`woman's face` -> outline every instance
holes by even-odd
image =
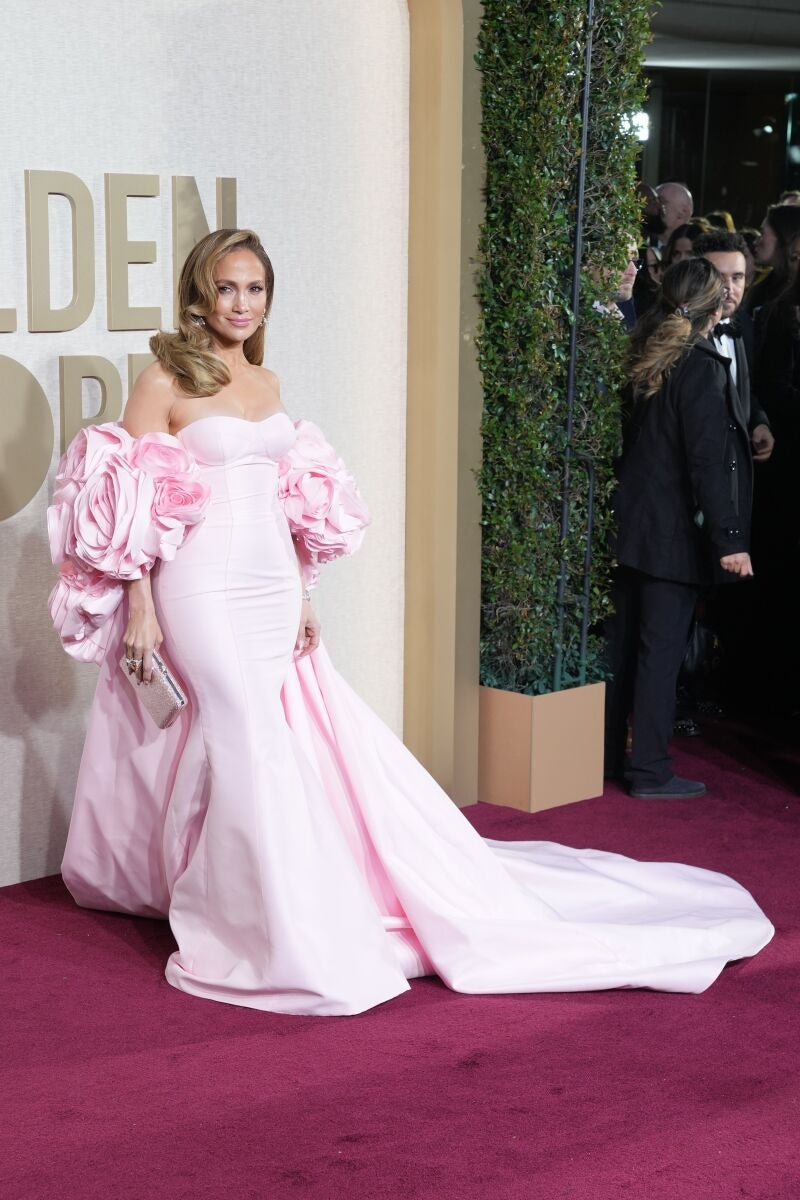
[[[800,236],[793,241],[791,245],[788,258],[789,260],[789,272],[791,279],[795,280],[798,276],[798,270],[800,267]]]
[[[778,238],[766,219],[761,225],[761,233],[755,244],[755,254],[756,262],[762,266],[776,266],[778,254]]]
[[[677,239],[673,246],[670,261],[671,264],[693,257],[693,242],[687,237],[682,237]]]
[[[206,324],[209,331],[217,340],[228,345],[241,344],[255,332],[265,316],[267,299],[264,267],[257,256],[249,249],[233,250],[219,261],[214,270],[214,278],[217,294],[217,300],[213,313],[206,317]]]
[[[661,261],[652,248],[648,247],[645,252],[645,263],[648,275],[651,281],[656,284],[660,285],[663,269]]]

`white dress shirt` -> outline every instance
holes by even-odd
[[[726,334],[712,337],[712,343],[717,351],[722,355],[729,358],[731,362],[731,377],[735,386],[737,383],[737,365],[735,351],[735,339]]]

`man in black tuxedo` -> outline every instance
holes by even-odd
[[[746,281],[746,244],[740,234],[723,231],[715,231],[698,238],[694,245],[695,254],[703,257],[712,263],[723,277],[726,289],[722,320],[712,333],[710,340],[718,352],[731,360],[730,374],[735,387],[739,407],[738,416],[750,435],[754,462],[768,461],[773,449],[774,440],[766,414],[750,391],[753,354],[753,326],[751,317],[740,309]]]
[[[722,319],[709,338],[714,348],[731,362],[730,372],[738,418],[749,434],[754,463],[765,463],[773,453],[774,441],[768,418],[751,389],[754,338],[752,317],[740,308],[745,286],[745,242],[740,234],[714,230],[695,241],[695,253],[709,260],[722,275],[726,288]],[[732,699],[741,698],[759,674],[758,659],[761,644],[760,639],[753,639],[752,632],[759,624],[756,614],[757,594],[753,587],[731,588],[723,585],[713,588],[706,601],[708,617],[722,643],[725,653],[725,693]]]

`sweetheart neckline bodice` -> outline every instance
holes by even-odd
[[[283,417],[291,423],[291,419],[285,411],[280,410],[262,418],[256,420],[230,414],[218,413],[207,414],[197,418],[182,427],[173,436],[179,439],[185,431],[201,423],[212,420],[230,420],[242,424],[256,426],[261,426],[278,417]]]

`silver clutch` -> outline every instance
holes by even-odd
[[[187,704],[187,699],[182,687],[157,651],[153,651],[153,666],[152,679],[149,685],[140,684],[138,671],[130,674],[127,663],[127,657],[124,653],[120,661],[120,666],[126,678],[135,691],[140,703],[158,727],[164,729],[173,724]]]

